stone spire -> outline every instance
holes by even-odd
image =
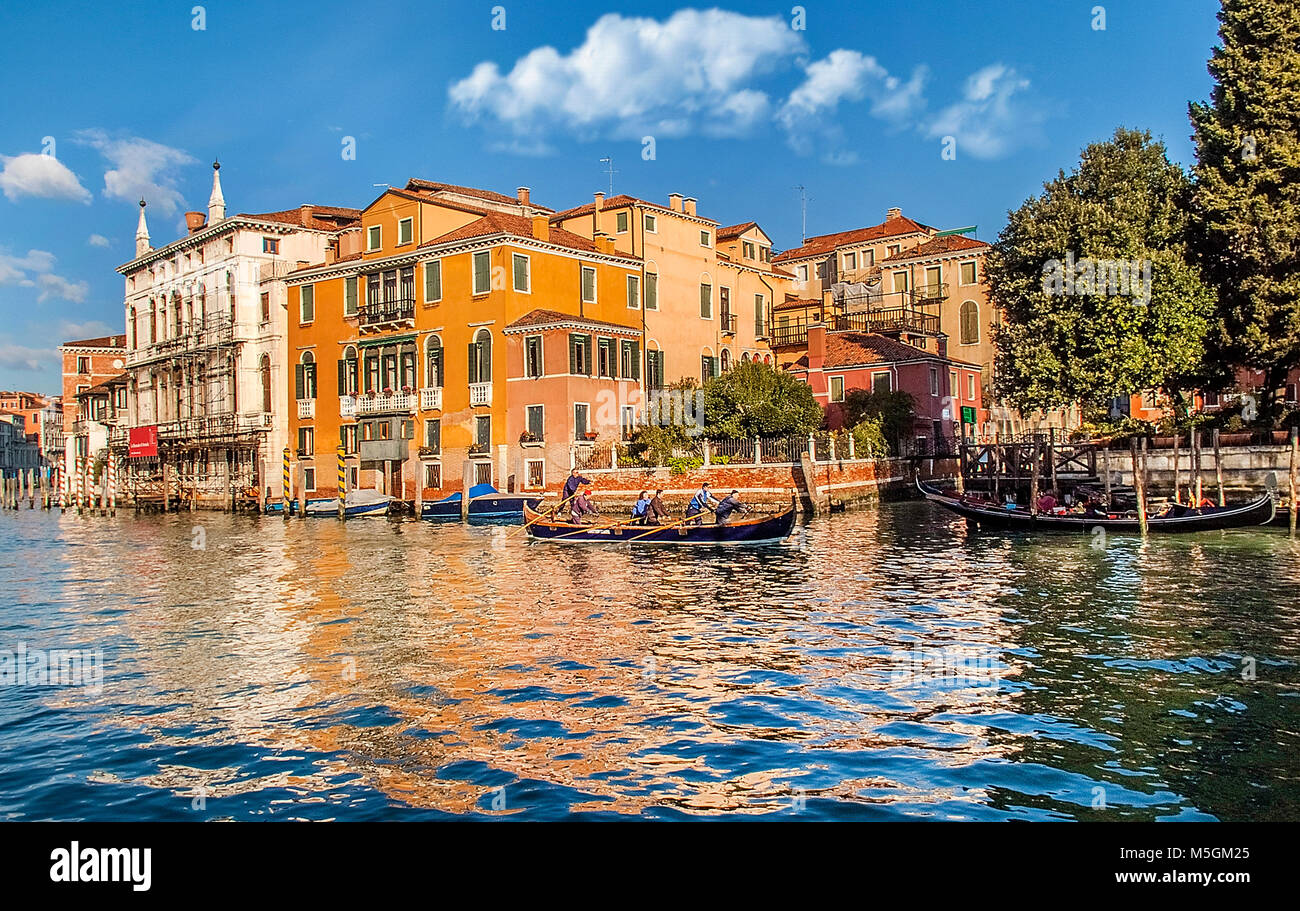
[[[143,256],[151,250],[149,233],[146,221],[145,213],[146,201],[142,198],[139,203],[140,211],[137,231],[135,236],[136,246],[136,257]]]
[[[220,165],[218,160],[213,162],[213,185],[211,194],[208,204],[208,225],[211,225],[225,218],[225,203],[220,182],[219,173]]]

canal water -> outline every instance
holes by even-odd
[[[82,518],[24,510],[0,514],[0,655],[8,684],[0,687],[0,819],[409,819],[469,816],[534,819],[715,816],[823,819],[1300,819],[1300,546],[1273,529],[1157,538],[1030,538],[975,534],[926,503],[906,502],[811,521],[788,547],[720,551],[530,544],[506,527],[440,526],[407,520],[290,520],[206,513]],[[68,648],[59,686],[19,672],[19,656]]]

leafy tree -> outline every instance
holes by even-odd
[[[808,434],[822,425],[823,411],[816,401],[810,387],[789,373],[761,363],[742,361],[720,375],[711,379],[703,386],[705,410],[706,435],[713,439],[801,435]]]
[[[858,427],[865,422],[873,423],[881,437],[880,443],[887,442],[890,448],[897,452],[901,439],[911,438],[915,417],[915,398],[902,390],[878,391],[856,388],[847,391],[841,406],[844,424],[853,428],[856,437]]]
[[[854,441],[855,457],[864,458],[870,455],[879,457],[889,454],[890,446],[883,428],[883,418],[879,415],[872,417],[864,417],[851,427],[850,432]]]
[[[1087,146],[1076,169],[1045,184],[1043,193],[1014,210],[988,259],[987,272],[993,300],[1006,315],[995,337],[999,358],[995,392],[1020,408],[1052,408],[1076,404],[1099,406],[1113,397],[1162,386],[1178,400],[1182,391],[1202,385],[1213,371],[1206,359],[1205,341],[1214,313],[1215,297],[1188,258],[1188,207],[1192,188],[1184,171],[1169,161],[1164,145],[1146,133],[1120,128],[1111,140]],[[1114,269],[1128,263],[1142,267],[1115,274]]]
[[[1216,83],[1209,103],[1189,105],[1196,152],[1194,208],[1195,248],[1206,275],[1219,292],[1222,320],[1210,342],[1224,362],[1262,369],[1266,377],[1265,416],[1276,410],[1275,391],[1283,384],[1288,369],[1300,366],[1300,78],[1300,7],[1295,0],[1223,0],[1219,16],[1221,45],[1215,48],[1208,67]]]

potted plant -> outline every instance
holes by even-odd
[[[520,443],[538,443],[543,441],[540,436],[529,431],[523,431],[520,436]]]
[[[592,441],[596,441],[598,434],[596,431],[588,431],[583,434],[585,440]]]
[[[384,387],[383,392],[384,396],[391,396],[393,393],[393,389],[390,387]]]
[[[413,389],[410,385],[403,385],[402,388],[403,393],[408,395],[412,393]]]

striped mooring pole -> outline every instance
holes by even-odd
[[[105,469],[107,476],[107,491],[109,514],[115,517],[116,497],[116,462],[115,453],[110,449],[108,453]]]
[[[58,472],[59,504],[60,512],[66,512],[68,504],[68,485],[69,481],[66,469],[66,459],[65,464]]]
[[[283,450],[282,483],[283,484],[282,495],[283,517],[287,520],[290,515],[291,486],[290,479],[290,449],[286,446]]]
[[[336,450],[337,464],[338,519],[342,520],[345,519],[346,480],[346,473],[345,454],[343,446],[339,445]]]

